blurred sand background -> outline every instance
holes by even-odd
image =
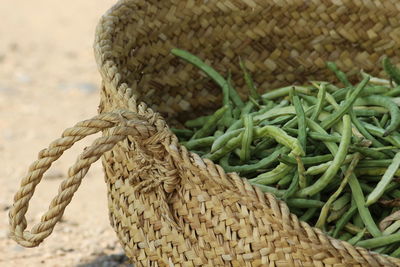
[[[57,225],[52,235],[36,248],[23,248],[8,238],[8,211],[21,179],[26,173],[29,165],[36,159],[37,153],[55,139],[59,137],[64,129],[73,126],[76,122],[96,116],[99,99],[100,78],[94,58],[92,47],[96,25],[99,19],[116,1],[112,0],[78,0],[62,1],[40,0],[1,0],[0,6],[0,70],[0,266],[126,266],[118,263],[123,261],[123,253],[115,235],[109,224],[106,197],[106,191],[100,162],[94,164],[67,209],[62,222]],[[58,185],[66,175],[68,167],[74,162],[80,151],[95,138],[89,138],[75,146],[56,163],[52,167],[39,185],[32,200],[28,214],[29,229],[38,221],[57,191]]]

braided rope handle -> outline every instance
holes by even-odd
[[[70,202],[73,196],[90,167],[94,163],[106,152],[110,150],[119,142],[125,139],[128,135],[135,136],[141,135],[145,138],[149,137],[151,132],[156,129],[137,114],[129,111],[118,111],[116,112],[99,114],[91,119],[79,122],[74,127],[66,129],[63,133],[61,138],[57,139],[50,144],[49,147],[39,152],[38,158],[29,168],[28,174],[22,179],[20,188],[14,196],[14,203],[9,213],[10,233],[10,237],[24,247],[33,247],[37,246],[47,237],[51,234],[55,226],[62,216],[66,207]],[[48,211],[41,217],[41,221],[34,226],[30,231],[26,231],[27,225],[26,214],[29,206],[29,202],[33,195],[36,187],[40,182],[44,174],[59,157],[75,143],[87,136],[94,134],[107,129],[107,136],[103,136],[96,139],[91,146],[84,149],[73,166],[68,169],[68,177],[60,185],[58,194],[51,202]]]

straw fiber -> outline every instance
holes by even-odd
[[[400,45],[400,3],[395,0],[377,0],[371,1],[329,0],[220,0],[124,0],[119,2],[102,17],[96,31],[95,54],[103,82],[98,116],[80,123],[65,131],[62,137],[43,150],[23,181],[10,214],[12,237],[24,246],[36,246],[50,234],[92,163],[101,157],[105,171],[111,223],[129,258],[138,266],[400,266],[400,260],[372,252],[329,237],[320,230],[298,220],[296,216],[290,213],[286,204],[270,194],[265,194],[234,173],[225,173],[221,167],[188,151],[169,130],[170,125],[177,126],[185,120],[208,112],[220,104],[221,90],[196,69],[171,55],[170,49],[176,47],[193,52],[224,74],[231,69],[237,88],[244,88],[238,61],[239,55],[245,62],[261,91],[313,79],[334,80],[325,68],[323,62],[330,60],[338,62],[339,67],[352,74],[362,69],[377,76],[380,70],[377,63],[386,54],[398,63],[400,59],[396,53]],[[28,233],[25,215],[30,197],[43,174],[58,157],[75,142],[100,130],[104,134],[82,153],[75,164],[69,171],[69,177],[61,186],[60,192],[41,221]]]

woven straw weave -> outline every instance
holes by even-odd
[[[170,48],[177,47],[187,50],[199,56],[223,73],[231,68],[237,87],[244,87],[238,67],[238,55],[243,58],[261,90],[268,90],[278,86],[302,82],[312,79],[328,80],[334,78],[325,70],[324,62],[330,60],[337,61],[340,68],[351,74],[362,69],[377,76],[380,68],[376,64],[384,54],[390,56],[396,63],[400,59],[395,53],[400,47],[400,3],[395,0],[353,1],[347,0],[220,0],[124,0],[118,2],[101,20],[96,31],[95,54],[103,82],[98,116],[81,122],[64,132],[62,136],[39,154],[39,159],[32,164],[17,194],[10,215],[12,237],[21,244],[29,247],[36,246],[50,234],[92,163],[101,157],[104,165],[111,222],[129,258],[138,266],[400,266],[400,260],[377,254],[329,237],[320,230],[308,225],[289,212],[286,204],[250,185],[235,173],[225,173],[221,167],[188,151],[169,130],[170,125],[176,126],[185,120],[208,112],[220,104],[221,91],[195,68],[170,55]],[[69,171],[69,178],[64,181],[41,222],[28,231],[25,216],[28,203],[43,174],[58,157],[75,142],[100,130],[104,135],[84,151]]]

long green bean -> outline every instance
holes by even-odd
[[[298,121],[298,137],[297,137],[302,148],[304,152],[305,155],[306,153],[307,133],[306,124],[306,118],[305,113],[300,101],[300,99],[294,92],[293,98],[293,102]]]
[[[359,241],[357,244],[358,246],[370,249],[387,245],[398,242],[400,242],[400,232],[391,235],[381,236],[373,238],[366,240]]]
[[[253,120],[251,115],[247,114],[243,118],[245,130],[244,131],[242,139],[242,146],[240,152],[240,160],[243,162],[247,162],[250,158],[250,146],[253,140],[253,129],[254,131],[253,124]]]
[[[394,80],[397,85],[400,85],[400,71],[396,66],[392,64],[388,57],[385,57],[383,60],[383,67],[385,71],[389,74],[390,78]]]
[[[324,189],[336,174],[345,159],[350,143],[351,137],[351,123],[349,115],[343,115],[343,124],[344,124],[343,128],[342,141],[339,146],[338,152],[335,156],[333,161],[321,178],[316,181],[315,183],[308,187],[302,189],[298,191],[297,195],[301,197],[305,197],[310,195],[314,195]]]
[[[320,214],[320,215],[316,224],[316,228],[317,227],[322,229],[326,222],[326,219],[331,205],[342,192],[346,185],[347,185],[349,178],[352,174],[357,164],[360,159],[360,154],[356,154],[353,158],[349,166],[346,171],[345,176],[341,183],[339,187],[335,192],[335,193],[330,196],[328,200],[322,208]]]
[[[264,169],[270,166],[275,162],[277,161],[277,159],[281,153],[287,153],[289,152],[289,148],[285,147],[280,147],[282,148],[278,149],[271,154],[267,157],[253,164],[246,164],[237,166],[233,166],[229,165],[229,157],[228,155],[224,157],[220,160],[220,165],[228,172],[235,172],[239,173],[243,175],[249,173],[255,172],[255,171]]]
[[[384,192],[388,185],[392,180],[397,170],[399,169],[400,165],[400,152],[398,152],[395,156],[392,163],[387,169],[381,180],[379,182],[375,188],[368,196],[366,201],[366,205],[368,206],[376,202],[384,193]]]
[[[201,128],[196,132],[195,133],[192,138],[193,139],[204,137],[212,133],[216,127],[217,122],[223,117],[224,113],[228,110],[228,106],[223,106],[223,107],[217,110],[205,123],[202,128]]]
[[[372,95],[374,96],[370,96],[363,98],[363,101],[370,105],[377,105],[382,106],[389,109],[390,114],[391,118],[389,126],[386,129],[383,135],[384,137],[389,135],[390,134],[400,126],[400,110],[396,104],[388,97],[376,95]]]
[[[356,176],[353,173],[349,178],[348,182],[350,186],[357,208],[364,223],[369,232],[375,237],[381,236],[381,232],[376,225],[368,209],[365,205],[365,199],[359,183]]]
[[[369,81],[369,77],[365,77],[362,81],[355,89],[350,95],[349,97],[339,109],[323,121],[321,123],[322,128],[326,129],[331,127],[334,124],[350,109],[357,98],[368,82]]]
[[[301,157],[300,159],[304,165],[313,165],[326,162],[333,159],[333,157],[331,154],[327,154],[325,155],[316,156],[310,157]],[[286,164],[297,165],[297,160],[284,154],[282,154],[281,156],[280,154],[279,160],[281,160]]]

